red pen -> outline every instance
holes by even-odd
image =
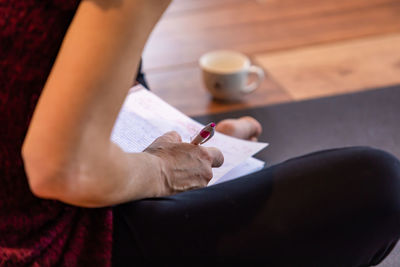
[[[206,142],[214,135],[215,129],[216,124],[212,122],[207,125],[191,140],[191,144],[198,145],[203,144]]]

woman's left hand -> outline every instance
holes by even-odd
[[[237,119],[226,119],[219,122],[216,126],[217,131],[227,135],[246,140],[257,141],[262,131],[262,127],[260,123],[254,118],[249,116],[245,116]]]

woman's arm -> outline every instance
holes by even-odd
[[[56,61],[50,74],[38,103],[25,140],[22,151],[25,166],[32,192],[40,197],[57,199],[70,204],[89,207],[105,206],[141,198],[170,194],[177,191],[166,182],[166,175],[173,175],[168,162],[169,158],[146,152],[133,154],[124,153],[118,146],[110,142],[111,131],[118,113],[136,72],[142,51],[149,34],[168,5],[170,0],[122,0],[118,1],[96,0],[85,0],[81,3],[66,35]],[[210,169],[213,163],[217,167],[216,156],[221,162],[221,156],[217,152],[203,149]],[[191,153],[198,148],[189,147],[174,153]],[[203,168],[208,168],[203,161]]]

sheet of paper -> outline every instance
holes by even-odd
[[[117,144],[126,152],[141,152],[158,137],[169,131],[177,131],[181,136],[183,141],[187,142],[203,128],[203,125],[195,121],[168,104],[158,97],[149,91],[136,86],[127,97],[121,110],[113,129],[111,140]],[[268,145],[267,143],[253,142],[243,140],[224,135],[218,132],[203,146],[211,146],[219,148],[222,152],[224,156],[224,164],[219,168],[213,168],[213,178],[210,182],[210,185],[234,168]]]
[[[260,170],[264,168],[265,164],[265,162],[252,157],[249,158],[231,170],[219,179],[214,180],[214,179],[211,180],[208,185],[210,186],[211,185],[220,183],[235,179],[242,176],[253,173]]]

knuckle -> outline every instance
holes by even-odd
[[[170,132],[171,136],[173,136],[175,138],[180,138],[180,136],[178,132],[176,131],[172,131]]]
[[[166,133],[162,136],[168,141],[171,142],[176,141],[180,141],[181,139],[181,137],[178,132],[174,131],[171,131]]]
[[[158,137],[153,141],[152,145],[155,144],[157,144],[161,142],[165,139],[165,135],[163,135]]]

